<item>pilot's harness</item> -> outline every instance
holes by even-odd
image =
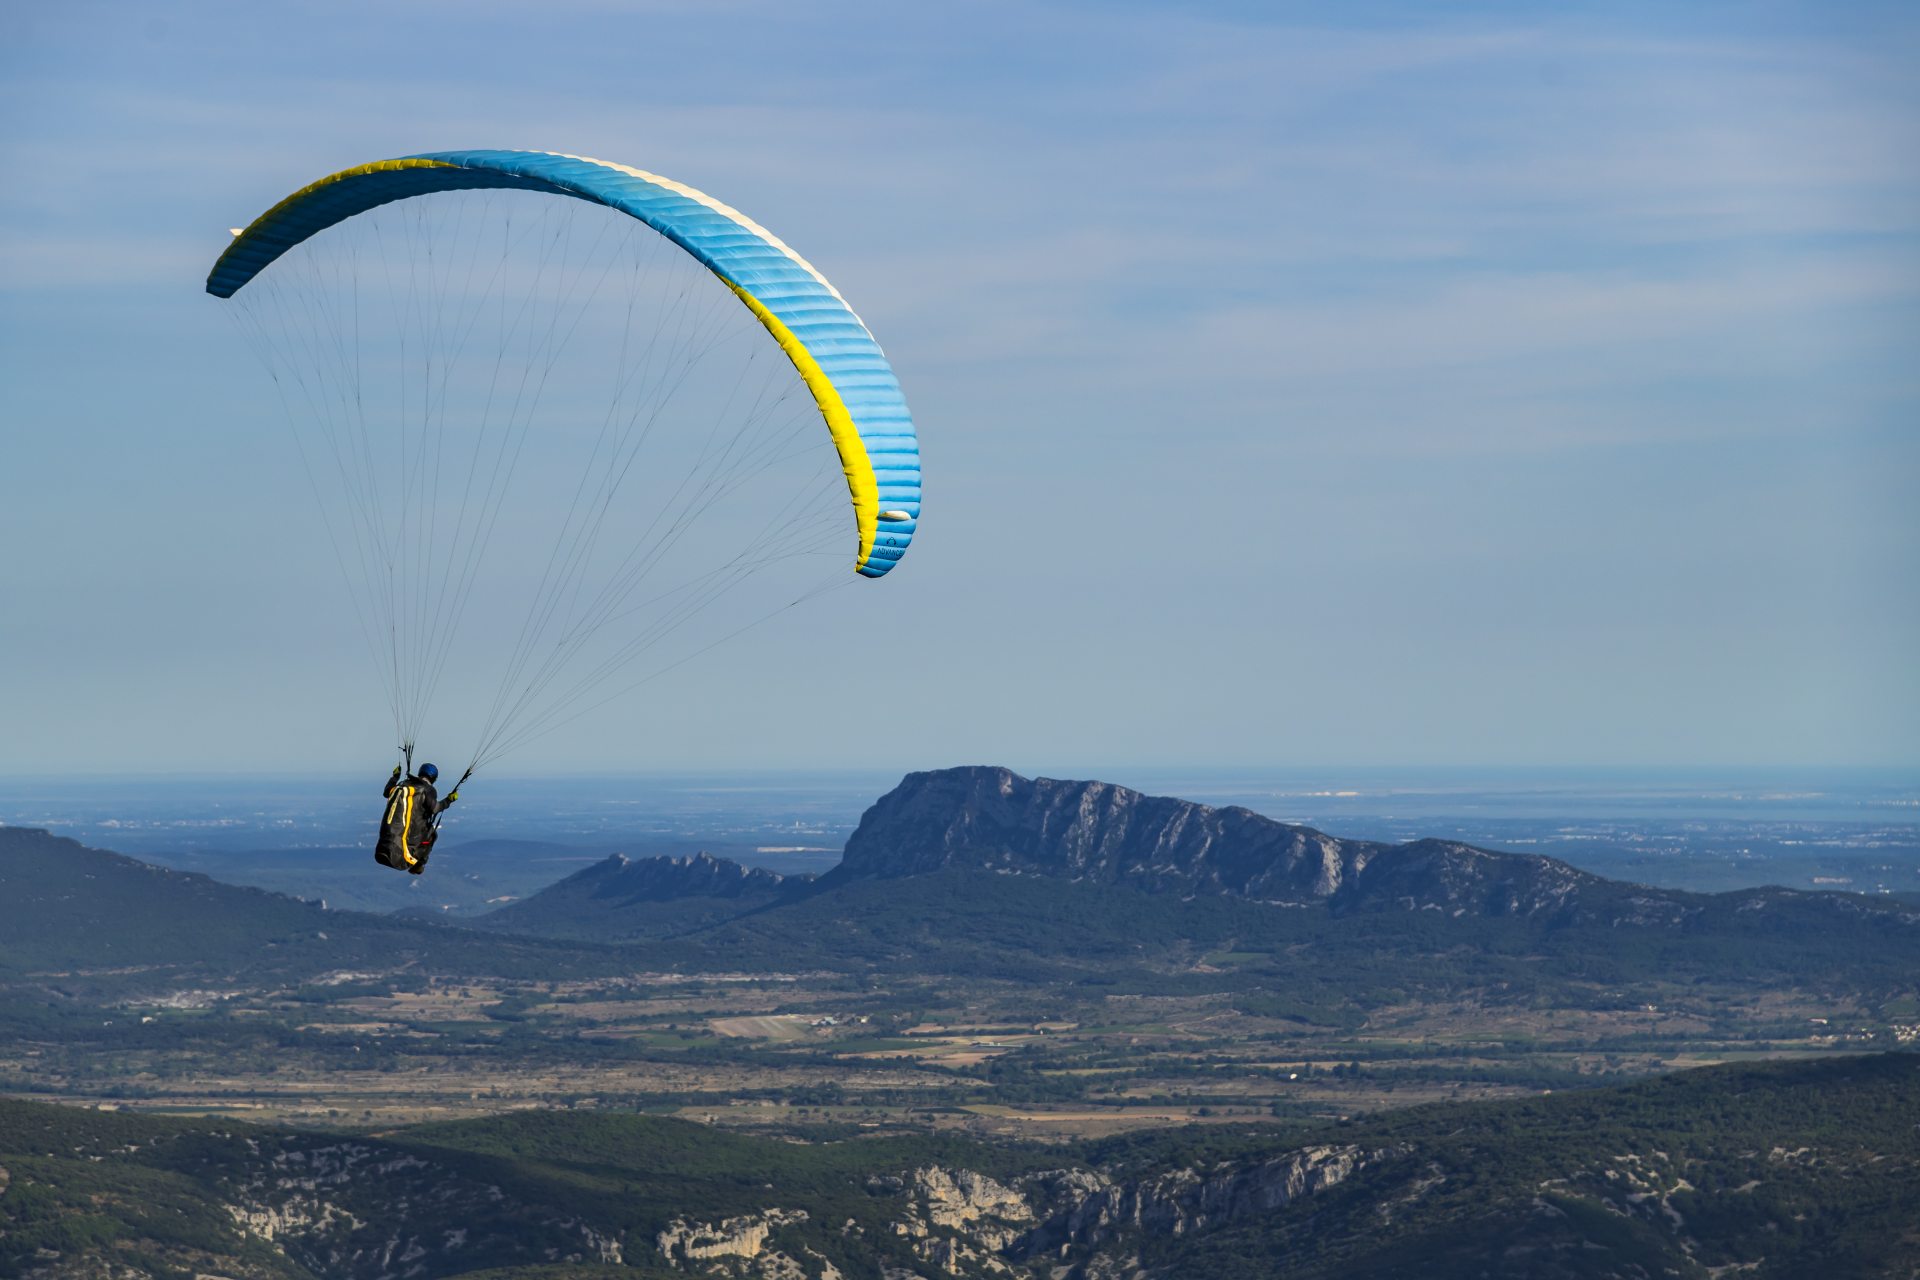
[[[420,852],[423,857],[430,851],[436,841],[444,814],[444,810],[431,815],[429,829],[420,846]],[[408,742],[402,745],[404,772],[406,776],[413,776],[413,759],[414,743]],[[449,793],[450,797],[457,794],[460,787],[473,775],[475,766],[469,765],[456,782]],[[405,837],[403,833],[402,841],[404,845]]]

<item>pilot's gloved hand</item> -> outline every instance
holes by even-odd
[[[457,788],[448,795],[446,803],[450,805],[459,799],[459,793]]]
[[[402,775],[402,766],[396,763],[390,776],[391,780],[398,780]]]

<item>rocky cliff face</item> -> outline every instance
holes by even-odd
[[[599,940],[665,935],[747,912],[777,900],[801,877],[789,877],[701,852],[691,856],[632,859],[618,853],[525,899],[468,922],[475,927]]]
[[[1291,902],[1325,899],[1365,865],[1381,846],[1340,840],[1309,829],[1282,824],[1239,807],[1219,809],[1171,798],[1151,797],[1112,784],[1024,778],[1003,768],[970,767],[911,774],[867,811],[848,845],[839,874],[896,877],[956,866],[1044,874],[1172,892],[1212,892]]]
[[[624,1233],[583,1208],[578,1216],[520,1202],[499,1186],[377,1141],[299,1135],[266,1145],[243,1135],[219,1140],[227,1155],[223,1207],[239,1232],[315,1275],[347,1280],[426,1280],[490,1265],[591,1265],[663,1267],[695,1276],[752,1280],[842,1280],[841,1242],[880,1265],[886,1276],[1015,1277],[1133,1275],[1137,1250],[1153,1239],[1205,1232],[1312,1197],[1402,1152],[1333,1145],[1308,1146],[1262,1160],[1173,1168],[1140,1177],[1109,1169],[1064,1168],[1001,1180],[964,1166],[922,1165],[866,1178],[873,1214],[822,1224],[768,1184],[766,1208],[709,1222],[680,1215],[652,1234]],[[241,1266],[223,1274],[257,1274]]]
[[[1364,1151],[1353,1146],[1309,1146],[1251,1166],[1227,1164],[1211,1170],[1182,1168],[1145,1179],[1116,1182],[1097,1172],[1070,1170],[1026,1180],[1036,1199],[1054,1206],[1045,1221],[1009,1244],[1005,1251],[1015,1257],[1093,1253],[1126,1234],[1189,1235],[1274,1210],[1337,1185],[1364,1167],[1397,1153]]]
[[[1328,898],[1336,913],[1378,910],[1441,910],[1457,915],[1540,917],[1568,920],[1614,908],[1625,887],[1550,858],[1497,853],[1454,842],[1423,840],[1381,849],[1361,873]],[[1648,891],[1665,905],[1672,906],[1671,895]],[[1678,911],[1664,912],[1665,923],[1678,918]]]
[[[463,1263],[505,1258],[524,1263],[620,1263],[621,1242],[581,1218],[521,1207],[497,1185],[468,1177],[383,1144],[350,1140],[331,1142],[301,1134],[264,1150],[258,1141],[241,1138],[253,1158],[234,1161],[232,1168],[245,1171],[227,1185],[227,1212],[240,1230],[316,1274],[348,1280],[394,1280],[464,1270]]]
[[[1750,930],[1761,915],[1779,927],[1818,930],[1848,927],[1855,916],[1877,928],[1920,928],[1920,910],[1892,911],[1887,903],[1765,889],[1706,895],[1613,882],[1550,858],[1485,850],[1452,841],[1426,839],[1397,845],[1345,839],[1234,807],[1217,808],[1100,782],[1029,779],[997,766],[914,772],[865,811],[838,867],[823,877],[784,877],[701,854],[693,858],[609,859],[520,903],[479,919],[478,926],[608,941],[677,936],[766,907],[811,898],[830,904],[836,888],[950,871],[1050,878],[1183,898],[1220,897],[1344,916],[1431,911],[1449,917],[1517,919],[1557,927],[1576,924],[1663,929]]]
[[[691,856],[632,859],[618,853],[565,881],[577,895],[622,904],[638,902],[664,902],[687,898],[737,898],[778,893],[787,877],[700,852]]]
[[[1100,1170],[1062,1169],[1001,1181],[973,1170],[931,1165],[868,1179],[869,1193],[902,1198],[885,1235],[892,1237],[938,1274],[958,1277],[1025,1276],[1050,1273],[1056,1276],[1134,1273],[1131,1255],[1146,1238],[1195,1234],[1278,1209],[1331,1188],[1362,1169],[1402,1153],[1325,1145],[1307,1147],[1255,1164],[1226,1162],[1210,1169],[1178,1168],[1145,1178],[1119,1178]],[[774,1247],[771,1238],[782,1227],[807,1220],[804,1211],[771,1209],[709,1226],[677,1220],[657,1240],[658,1251],[671,1265],[714,1276],[740,1274],[760,1279],[787,1275],[795,1257]],[[887,1276],[912,1277],[915,1272],[887,1267]],[[808,1275],[802,1263],[792,1276]]]
[[[1035,874],[1184,895],[1225,895],[1284,905],[1327,905],[1338,911],[1430,909],[1500,915],[1566,915],[1581,909],[1608,882],[1551,859],[1496,853],[1450,842],[1421,841],[1399,846],[1336,838],[1309,828],[1281,823],[1240,807],[1216,808],[1103,783],[1024,778],[1003,768],[971,767],[912,774],[868,810],[847,846],[843,864],[828,878],[905,876],[956,867],[1019,874]]]
[[[803,1210],[770,1209],[763,1212],[729,1218],[715,1224],[693,1222],[685,1218],[677,1218],[656,1235],[655,1244],[659,1253],[672,1265],[679,1266],[715,1259],[733,1258],[754,1259],[766,1251],[768,1237],[782,1228],[807,1221],[809,1215]]]

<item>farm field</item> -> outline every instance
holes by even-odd
[[[1675,1068],[1866,1049],[1885,1037],[1850,1031],[1829,1003],[1775,992],[1753,1000],[1700,1002],[1680,991],[1656,1009],[1534,1010],[1474,1001],[1383,1007],[1357,1026],[1327,1027],[1238,1011],[1230,996],[1095,996],[988,981],[921,979],[902,991],[863,990],[842,974],[656,974],[597,981],[518,983],[401,975],[292,990],[227,991],[203,999],[105,1009],[83,1037],[15,1038],[0,1046],[0,1093],[174,1114],[230,1115],[319,1127],[368,1128],[540,1109],[644,1109],[746,1130],[812,1125],[965,1132],[1050,1140],[1199,1122],[1339,1118],[1436,1101],[1481,1100],[1585,1087]]]

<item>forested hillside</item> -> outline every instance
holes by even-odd
[[[1427,1107],[1348,1124],[1170,1132],[1071,1145],[993,1144],[943,1137],[861,1138],[845,1131],[796,1131],[786,1139],[731,1136],[689,1123],[636,1115],[537,1113],[364,1136],[291,1132],[221,1121],[148,1118],[0,1101],[0,1276],[79,1276],[126,1268],[140,1274],[340,1278],[534,1275],[542,1265],[607,1266],[621,1275],[886,1276],[1176,1277],[1509,1276],[1912,1275],[1920,1253],[1920,1055],[1879,1055],[1703,1069],[1623,1087],[1507,1102]]]

